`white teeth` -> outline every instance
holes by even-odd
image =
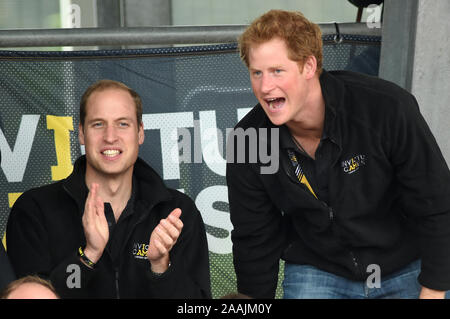
[[[119,150],[106,150],[102,152],[102,154],[108,156],[112,157],[118,155],[120,153]]]
[[[265,102],[267,102],[270,109],[274,110],[280,107],[281,106],[279,102],[278,105],[275,105],[279,99],[280,98],[269,98],[265,100],[267,101]]]
[[[283,106],[284,103],[283,103],[277,99],[272,99],[274,100],[268,100],[268,104],[270,109],[274,110],[279,108]]]

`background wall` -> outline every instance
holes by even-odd
[[[450,11],[450,0],[410,0],[406,1],[384,0],[384,16],[382,32],[382,41],[379,76],[398,84],[414,94],[418,101],[421,111],[437,140],[448,165],[450,161],[450,132],[448,123],[450,122],[450,110],[449,106],[450,98],[450,22],[448,18]]]
[[[418,4],[417,26],[414,53],[414,57],[411,92],[415,95],[426,120],[434,134],[439,144],[448,164],[450,164],[450,49],[450,22],[449,18],[450,10],[450,1],[446,0],[421,0]]]
[[[286,0],[271,0],[267,1],[255,0],[232,0],[222,1],[214,0],[210,1],[198,0],[172,0],[172,13],[174,25],[189,25],[193,24],[200,25],[223,24],[249,24],[252,20],[270,9],[298,10],[311,20],[317,23],[334,21],[341,22],[354,22],[357,10],[356,7],[346,0],[316,0],[312,1]]]
[[[271,9],[300,10],[311,20],[318,23],[334,21],[341,22],[355,22],[357,8],[346,0],[229,0],[225,1],[221,0],[32,0],[0,0],[0,29],[21,28],[57,28],[62,26],[58,17],[61,13],[60,8],[75,4],[81,8],[81,27],[88,27],[105,26],[104,21],[118,20],[114,23],[118,26],[132,26],[182,25],[247,24],[262,13]]]

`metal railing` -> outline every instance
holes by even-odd
[[[65,29],[31,29],[9,30],[0,30],[0,48],[39,47],[66,46],[115,46],[138,45],[163,45],[186,44],[223,43],[227,43],[236,42],[238,37],[245,29],[247,25],[220,25],[218,26],[177,26],[110,28],[87,28]],[[322,31],[323,35],[337,34],[339,32],[342,34],[351,34],[377,36],[381,36],[381,28],[370,28],[364,23],[347,23],[337,24],[331,23],[329,24],[319,24]]]

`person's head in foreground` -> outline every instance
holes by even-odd
[[[59,299],[59,298],[50,282],[39,277],[30,275],[16,280],[7,285],[0,295],[0,299]]]

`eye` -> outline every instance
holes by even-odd
[[[280,69],[275,69],[274,73],[277,74],[279,74],[283,71]]]
[[[102,127],[103,123],[101,122],[94,122],[92,125],[92,127],[97,128]]]
[[[129,123],[127,122],[119,122],[119,127],[124,127],[122,128],[129,127]]]
[[[253,71],[252,73],[253,77],[257,77],[261,76],[262,72],[260,71]]]

